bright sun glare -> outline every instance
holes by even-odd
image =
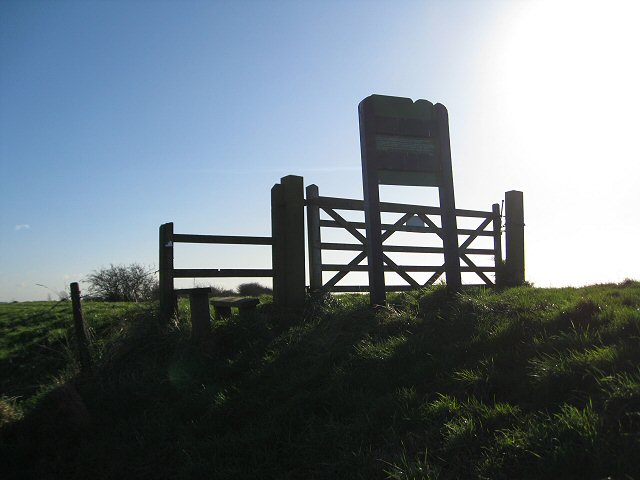
[[[508,22],[509,33],[501,38],[502,44],[497,50],[503,52],[499,59],[503,76],[501,91],[505,104],[505,113],[513,119],[521,140],[531,142],[531,132],[539,132],[543,127],[552,145],[546,144],[566,161],[555,167],[564,167],[566,173],[579,162],[590,167],[604,156],[621,156],[627,161],[631,161],[628,145],[612,142],[611,139],[625,139],[638,133],[632,130],[640,107],[640,73],[638,48],[640,44],[640,30],[637,23],[640,16],[640,1],[596,1],[543,0],[523,3],[516,2]]]
[[[489,106],[499,115],[501,134],[509,141],[505,176],[518,182],[518,188],[523,189],[530,206],[535,204],[537,217],[529,215],[527,238],[535,248],[528,249],[528,270],[533,280],[548,278],[551,268],[555,284],[581,284],[598,281],[621,280],[620,275],[634,275],[624,246],[634,230],[631,226],[637,220],[638,186],[640,178],[640,157],[637,140],[640,129],[640,27],[640,2],[620,0],[602,1],[534,0],[526,2],[512,2],[493,33],[493,40],[485,56],[486,88],[494,104]]]

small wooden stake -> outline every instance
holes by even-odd
[[[92,369],[91,366],[91,359],[89,349],[87,332],[82,310],[79,286],[77,282],[70,283],[70,287],[73,313],[75,333],[78,357],[82,372],[86,374],[90,374]]]
[[[205,288],[197,289],[191,289],[189,296],[191,313],[192,333],[191,340],[196,343],[205,343],[210,341],[212,336],[211,327],[211,323],[209,303],[209,295],[211,292],[211,288]]]

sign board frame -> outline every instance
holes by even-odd
[[[409,98],[375,95],[371,95],[360,102],[358,107],[359,113],[362,171],[367,242],[369,283],[372,305],[383,305],[386,300],[381,224],[379,184],[436,187],[439,191],[446,279],[448,290],[459,291],[461,287],[461,279],[449,134],[448,113],[445,106],[420,99],[414,102]]]

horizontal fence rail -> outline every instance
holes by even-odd
[[[397,272],[398,267],[399,268],[406,272],[437,272],[441,270],[442,266],[432,266],[406,265],[393,267],[388,265],[384,267],[384,272]],[[322,264],[322,271],[357,272],[364,272],[368,271],[368,265],[357,265],[327,264]],[[488,266],[490,267],[461,267],[461,272],[474,272],[478,271],[485,272],[495,272],[495,267]]]
[[[210,235],[190,234],[173,234],[173,243],[221,244],[238,245],[264,245],[271,246],[273,242],[271,237]],[[206,269],[202,268],[194,269],[177,269],[173,268],[173,278],[198,278],[253,277],[273,277],[273,269]]]
[[[272,237],[256,236],[234,236],[212,235],[190,234],[173,234],[173,242],[178,243],[220,244],[231,244],[254,245],[273,245]]]
[[[440,254],[444,253],[444,249],[441,247],[422,247],[398,245],[383,245],[383,251],[391,252],[410,253],[431,253]],[[327,243],[322,242],[319,247],[325,250],[363,251],[364,251],[367,245],[361,244]],[[480,255],[494,255],[494,249],[477,249],[467,248],[462,251],[467,254]]]
[[[173,269],[173,278],[213,278],[236,277],[273,277],[273,269]]]
[[[382,224],[381,226],[383,230],[397,232],[428,233],[435,233],[439,235],[442,232],[440,228],[412,226],[386,224]],[[477,232],[473,229],[457,229],[458,235],[468,235],[477,234],[479,236],[493,236],[493,231],[483,231]],[[328,220],[320,220],[320,227],[339,228],[343,228],[345,227],[336,221]],[[358,222],[346,221],[345,223],[349,226],[356,229],[365,229],[365,222]]]
[[[369,285],[337,285],[333,287],[332,286],[331,291],[337,293],[349,293],[353,292],[360,293],[369,293]],[[411,285],[386,285],[384,289],[388,292],[403,292],[410,291],[415,289],[415,287]],[[471,288],[486,287],[486,284],[483,283],[479,284],[464,284],[463,289]]]
[[[364,200],[319,196],[314,198],[308,198],[304,201],[307,206],[314,205],[323,208],[330,208],[344,210],[364,211]],[[418,205],[380,202],[380,211],[387,213],[405,213],[435,215],[441,215],[441,209],[437,207]],[[493,217],[493,212],[487,211],[480,211],[464,209],[455,209],[456,216],[466,217],[489,218]]]

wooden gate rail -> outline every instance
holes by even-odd
[[[322,270],[325,271],[356,272],[364,272],[368,271],[368,265],[354,265],[332,264],[322,264]],[[400,267],[407,272],[436,272],[440,270],[441,266],[431,266],[409,265]],[[478,270],[482,272],[491,272],[495,271],[495,267],[489,266],[484,266],[480,267],[461,267],[461,272],[474,272]],[[383,268],[385,272],[396,272],[396,267],[387,265]]]
[[[241,245],[263,245],[272,246],[272,237],[236,236],[206,235],[191,234],[173,234],[173,243],[195,243]],[[273,269],[173,269],[173,278],[213,278],[236,277],[273,277]]]
[[[272,237],[248,236],[234,236],[212,235],[190,234],[173,234],[173,241],[183,243],[195,243],[218,244],[235,244],[258,245],[272,245]]]
[[[306,191],[306,197],[310,267],[310,290],[329,290],[337,292],[360,291],[368,291],[368,286],[355,285],[351,286],[337,286],[336,283],[343,279],[349,272],[368,272],[368,265],[359,265],[367,256],[366,250],[367,239],[359,230],[365,229],[365,223],[346,220],[335,210],[364,211],[364,200],[359,200],[320,196],[317,185],[309,185]],[[485,285],[495,285],[485,273],[495,273],[497,282],[500,282],[500,265],[502,261],[501,234],[501,217],[499,204],[494,204],[491,211],[481,211],[462,209],[455,209],[456,216],[482,219],[476,229],[458,228],[456,234],[469,236],[458,248],[460,259],[467,265],[460,268],[461,272],[475,273]],[[435,282],[445,271],[445,264],[434,266],[399,266],[384,253],[421,253],[444,254],[444,247],[434,247],[391,245],[382,244],[384,272],[395,272],[409,284],[407,285],[389,285],[385,287],[387,291],[402,291],[429,285]],[[441,215],[441,209],[437,207],[380,202],[381,212],[404,214],[394,224],[382,224],[382,242],[386,241],[396,232],[429,233],[437,235],[442,239],[442,228],[437,226],[427,215]],[[321,242],[321,227],[332,228],[342,228],[349,232],[359,243],[343,243]],[[322,250],[347,251],[360,252],[348,264],[322,264]],[[494,266],[477,266],[468,255],[486,255],[494,257]],[[479,237],[493,237],[493,248],[470,248],[471,244]],[[406,272],[434,272],[423,286]],[[414,216],[420,218],[426,226],[406,226],[407,220]],[[322,274],[326,271],[338,272],[328,282],[323,283]],[[320,209],[328,214],[332,220],[320,220]]]

